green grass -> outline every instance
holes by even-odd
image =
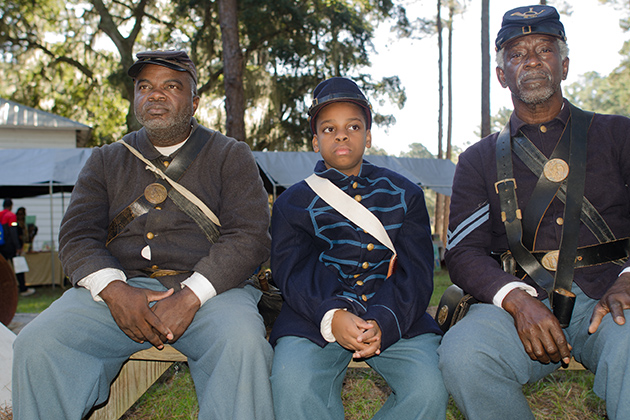
[[[447,269],[441,269],[434,272],[434,288],[432,296],[430,302],[429,306],[437,306],[439,302],[442,295],[448,286],[452,285]]]
[[[524,392],[537,420],[549,419],[578,420],[606,420],[605,403],[591,392],[594,374],[586,371],[558,371],[542,380],[524,387]],[[186,363],[177,363],[168,370],[126,414],[122,419],[126,420],[195,419],[197,414],[197,405],[194,389]],[[391,392],[384,379],[371,369],[363,368],[349,368],[344,381],[342,396],[347,420],[366,420],[372,418],[388,397]],[[447,410],[447,420],[465,420],[461,413],[450,398]]]
[[[39,313],[48,307],[51,303],[57,299],[67,290],[59,286],[51,287],[53,286],[40,286],[35,287],[36,293],[30,296],[24,297],[20,296],[19,298],[16,312],[21,313]]]
[[[169,419],[186,420],[184,419],[197,420],[198,408],[197,400],[192,379],[186,363],[174,363],[160,378],[136,403],[120,420],[146,420]]]

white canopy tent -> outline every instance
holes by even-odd
[[[253,152],[254,156],[263,176],[267,191],[276,197],[281,192],[312,174],[317,161],[321,159],[320,153],[310,152]],[[410,158],[399,158],[391,156],[368,155],[364,158],[377,166],[386,167],[403,175],[415,183],[423,187],[432,189],[439,193],[450,196],[453,177],[455,169],[455,164],[449,160]]]
[[[50,198],[50,217],[52,222],[54,212],[53,205],[53,193],[63,191],[71,191],[78,177],[79,172],[91,154],[92,149],[78,148],[63,149],[56,148],[52,149],[10,149],[0,150],[0,162],[4,162],[0,167],[0,197],[21,198],[39,196],[48,194]],[[54,279],[55,267],[54,249],[51,249],[51,279]],[[54,247],[53,229],[50,229],[50,244]]]

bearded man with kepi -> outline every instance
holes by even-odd
[[[492,134],[472,146],[460,156],[453,184],[446,260],[452,281],[480,302],[471,306],[468,314],[445,334],[439,353],[445,385],[467,419],[534,419],[521,386],[538,380],[570,362],[572,356],[595,374],[594,392],[605,400],[609,419],[630,419],[630,326],[626,321],[630,306],[630,271],[627,259],[630,228],[630,120],[624,117],[583,112],[562,97],[561,82],[566,79],[569,63],[564,28],[555,9],[545,4],[512,9],[505,14],[496,40],[498,81],[511,92],[514,110],[504,132]]]
[[[63,266],[74,286],[22,330],[14,344],[13,387],[13,413],[16,420],[52,419],[79,420],[108,399],[110,384],[130,354],[153,346],[161,350],[167,342],[186,356],[197,394],[200,419],[274,419],[269,378],[273,355],[257,305],[262,293],[245,281],[268,258],[270,244],[268,199],[249,146],[199,125],[193,116],[199,104],[196,67],[184,51],[151,51],[137,54],[138,59],[127,71],[134,81],[134,111],[143,128],[124,137],[120,142],[94,149],[78,180],[60,230],[60,256]]]

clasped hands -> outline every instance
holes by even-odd
[[[514,289],[506,296],[503,302],[504,309],[512,315],[519,336],[526,351],[532,360],[537,360],[543,363],[562,361],[565,365],[570,362],[571,354],[571,348],[558,321],[549,309],[541,302],[520,289]],[[630,273],[623,273],[599,301],[593,310],[588,331],[592,334],[596,332],[605,315],[610,313],[615,323],[619,325],[625,324],[624,309],[630,309]]]
[[[166,342],[174,342],[183,334],[190,324],[200,306],[200,301],[190,289],[186,287],[175,294],[173,289],[163,292],[159,292],[148,289],[133,287],[122,281],[113,281],[99,294],[108,306],[115,321],[121,330],[134,341],[141,343],[148,341],[156,348],[162,349]],[[156,303],[151,306],[152,301]]]
[[[375,320],[365,320],[345,310],[339,310],[334,313],[331,326],[333,334],[338,343],[343,347],[353,352],[353,358],[357,359],[362,358],[366,358],[380,354],[381,338],[381,329]]]

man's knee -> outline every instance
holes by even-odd
[[[13,345],[14,361],[27,360],[31,358],[35,360],[39,360],[42,353],[54,353],[59,344],[59,337],[54,334],[50,328],[43,327],[33,321],[32,324],[27,325],[16,337]]]
[[[439,363],[439,367],[445,377],[451,375],[460,375],[469,370],[472,372],[478,368],[478,364],[483,356],[481,349],[480,343],[463,331],[451,330],[443,337],[441,345],[438,349]]]

